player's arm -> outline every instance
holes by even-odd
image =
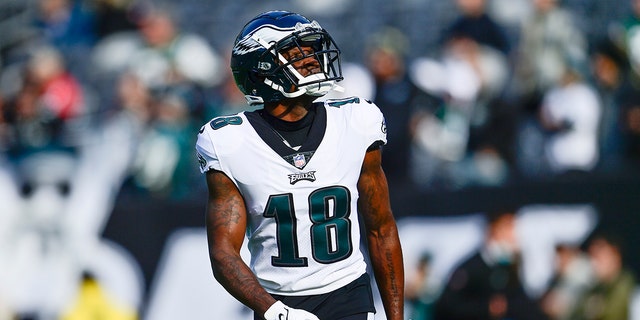
[[[391,209],[387,181],[381,166],[381,150],[377,148],[366,152],[358,185],[360,196],[358,205],[365,225],[367,244],[376,282],[378,286],[388,320],[403,320],[404,298],[404,279],[403,258],[396,224]]]
[[[208,199],[206,217],[206,225],[210,259],[214,276],[219,283],[233,296],[241,302],[259,314],[264,314],[266,310],[277,301],[266,292],[250,269],[242,259],[240,255],[240,250],[243,243],[247,221],[247,215],[244,200],[234,183],[221,171],[211,170],[206,173],[206,178],[208,189]]]

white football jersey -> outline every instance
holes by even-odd
[[[382,114],[376,105],[356,97],[338,100],[329,100],[315,104],[316,114],[307,139],[297,152],[286,146],[280,137],[256,111],[215,118],[200,129],[196,147],[202,173],[212,169],[224,172],[237,186],[245,201],[248,213],[247,239],[251,257],[250,266],[267,292],[284,295],[307,295],[327,293],[354,281],[366,272],[366,264],[360,248],[360,233],[357,209],[358,193],[357,184],[366,150],[375,142],[386,143],[386,128]]]

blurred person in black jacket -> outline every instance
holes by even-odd
[[[512,320],[529,319],[546,319],[535,300],[531,299],[525,291],[520,275],[520,255],[516,232],[516,215],[514,210],[502,210],[488,213],[487,231],[484,244],[472,255],[455,269],[436,303],[434,320],[455,320],[508,319]]]
[[[442,102],[439,98],[423,91],[417,86],[407,72],[407,66],[406,59],[410,44],[408,38],[398,29],[391,27],[387,27],[382,29],[369,38],[366,53],[367,67],[374,79],[375,85],[374,103],[378,106],[385,115],[388,140],[394,142],[384,147],[382,158],[382,164],[387,176],[392,191],[402,192],[403,188],[411,184],[411,163],[414,128],[419,115],[425,112],[432,113]]]
[[[506,55],[508,55],[512,47],[506,31],[505,27],[501,25],[487,12],[487,0],[456,0],[456,5],[459,11],[459,15],[450,26],[446,29],[444,34],[445,40],[454,37],[464,36],[472,39],[481,45],[485,45],[497,50]]]

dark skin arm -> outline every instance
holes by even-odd
[[[381,166],[381,152],[378,148],[366,153],[358,185],[360,196],[358,206],[364,221],[369,254],[375,277],[388,320],[404,320],[404,277],[403,258],[396,224],[391,210],[387,182],[386,178]]]
[[[276,301],[260,284],[254,274],[240,256],[240,250],[243,243],[247,221],[247,214],[244,199],[233,182],[222,172],[212,170],[206,173],[206,179],[208,187],[208,202],[206,216],[206,225],[210,259],[214,276],[219,283],[233,296],[238,300],[261,315]]]

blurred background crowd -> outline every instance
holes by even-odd
[[[198,282],[214,282],[207,272],[208,260],[199,260],[205,272],[192,286],[160,285],[160,270],[170,265],[172,231],[185,227],[201,237],[206,187],[197,167],[194,145],[198,128],[212,117],[249,110],[230,73],[228,59],[237,31],[259,12],[276,9],[292,10],[319,21],[341,47],[345,95],[359,95],[376,103],[386,115],[389,143],[383,151],[383,165],[389,180],[392,204],[399,221],[425,218],[405,225],[404,241],[435,244],[407,252],[409,315],[415,319],[631,319],[639,261],[633,252],[640,203],[640,0],[276,0],[272,1],[136,0],[1,0],[0,5],[0,319],[198,319],[207,316],[194,311],[188,316],[170,317],[167,304],[180,300],[165,291],[195,291]],[[527,239],[538,239],[542,231],[551,232],[533,265],[521,280],[517,256],[527,257]],[[425,230],[465,231],[461,216],[475,231],[446,242],[447,235],[429,237]],[[577,218],[566,220],[566,204],[579,205]],[[458,253],[442,263],[444,247]],[[412,237],[409,227],[424,226]],[[506,210],[518,218],[502,218]],[[522,245],[513,244],[515,238],[525,238]],[[508,228],[495,231],[494,223]]]

